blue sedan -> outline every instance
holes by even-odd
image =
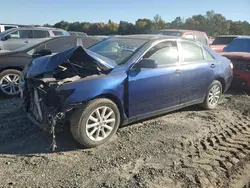
[[[150,117],[165,113],[199,103],[204,109],[212,109],[216,108],[222,95],[230,86],[232,79],[232,71],[233,67],[231,61],[217,54],[208,47],[196,42],[176,37],[153,35],[129,35],[109,38],[87,49],[76,47],[61,53],[48,55],[34,59],[23,72],[22,94],[25,102],[25,109],[30,119],[36,124],[43,128],[49,128],[53,130],[58,123],[70,122],[71,131],[75,140],[87,148],[97,146],[106,142],[115,134],[119,126]]]

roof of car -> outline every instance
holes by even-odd
[[[216,38],[219,37],[239,37],[241,35],[219,35],[221,36],[217,36]]]
[[[60,31],[64,29],[55,28],[45,27],[34,27],[30,26],[32,27],[23,27],[13,28],[5,31],[19,30],[21,29],[22,30],[30,30],[28,29],[37,30],[45,30],[43,29],[52,30],[60,30]]]
[[[194,30],[190,30],[178,29],[162,29],[158,31],[173,31],[186,32],[196,32],[205,33],[202,31]]]
[[[240,36],[237,38],[246,39],[250,39],[250,36]]]
[[[49,30],[62,30],[64,29],[50,27],[21,27],[21,29],[29,29],[33,28],[31,29],[42,30],[46,29]]]
[[[146,40],[161,39],[176,39],[181,37],[175,36],[160,35],[154,34],[137,34],[135,35],[127,35],[115,36],[118,38],[124,38],[139,39]]]

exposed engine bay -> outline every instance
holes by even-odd
[[[64,120],[66,113],[72,110],[72,108],[67,108],[63,105],[67,99],[74,91],[72,90],[65,90],[61,91],[57,89],[62,85],[68,83],[86,79],[86,78],[98,76],[109,73],[112,69],[104,66],[97,60],[102,61],[93,57],[80,47],[75,48],[67,51],[50,56],[46,56],[35,59],[31,63],[23,72],[23,81],[21,85],[21,95],[24,100],[24,108],[27,113],[30,120],[41,128],[47,130],[49,129],[53,136],[53,140],[52,147],[53,151],[56,147],[55,140],[55,125],[60,121]]]

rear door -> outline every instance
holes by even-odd
[[[182,87],[181,102],[182,104],[194,101],[203,99],[205,96],[209,87],[213,80],[215,76],[216,70],[216,62],[212,55],[205,49],[201,46],[194,42],[190,41],[180,41],[181,47],[181,67],[182,83]]]
[[[10,34],[10,38],[7,40],[3,42],[3,48],[6,50],[13,50],[29,43],[29,40],[33,38],[33,35],[32,30],[18,30],[14,31],[8,34],[9,36]]]

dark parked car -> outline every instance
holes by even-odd
[[[20,74],[24,67],[26,65],[35,57],[42,55],[49,52],[44,51],[44,49],[49,49],[52,53],[56,53],[61,52],[76,46],[81,46],[86,48],[100,41],[94,38],[88,37],[80,37],[82,38],[76,37],[66,36],[63,37],[50,38],[43,42],[38,44],[28,44],[24,46],[13,51],[0,51],[0,90],[2,94],[10,96],[17,95],[19,92],[19,86],[18,86],[20,79]]]
[[[242,89],[250,89],[250,36],[248,37],[240,37],[233,40],[228,46],[224,48],[222,55],[226,57],[231,60],[234,65],[233,75],[234,74],[233,86],[242,87],[244,88]]]
[[[213,50],[219,53],[223,51],[224,47],[225,47],[229,44],[236,38],[239,36],[233,35],[223,35],[221,36],[216,37],[212,44],[210,46]]]
[[[158,34],[159,34],[171,36],[178,36],[193,40],[197,41],[203,44],[207,45],[209,44],[208,39],[208,37],[206,33],[201,31],[189,30],[172,29],[162,29],[164,30],[160,30],[153,33]]]
[[[175,37],[168,37],[160,35],[132,35],[130,36],[112,37],[97,44],[87,49],[76,47],[61,53],[51,56],[45,56],[33,60],[23,72],[24,82],[22,88],[25,104],[25,109],[30,119],[36,124],[43,128],[54,128],[58,122],[70,121],[72,135],[78,142],[86,147],[95,147],[109,140],[116,132],[119,126],[145,118],[182,108],[190,105],[199,104],[206,109],[214,109],[217,105],[221,96],[229,87],[232,79],[231,61],[217,54],[209,48],[192,41]]]

